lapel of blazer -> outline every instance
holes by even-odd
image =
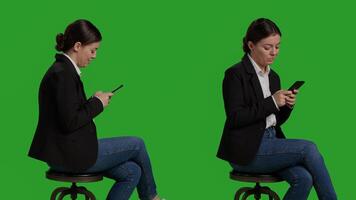
[[[56,54],[55,59],[56,57],[56,61],[62,62],[64,63],[63,67],[64,65],[68,71],[69,70],[73,76],[75,80],[79,83],[81,95],[82,95],[84,99],[86,99],[86,95],[84,91],[84,87],[79,75],[78,75],[77,71],[76,71],[74,66],[70,60],[65,56],[61,54]]]
[[[246,71],[249,76],[249,80],[253,87],[254,92],[258,100],[264,99],[263,92],[258,78],[255,70],[250,60],[247,55],[248,54],[245,54],[242,60],[244,66]]]

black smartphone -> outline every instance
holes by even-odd
[[[304,81],[298,81],[294,82],[292,86],[287,90],[292,91],[294,91],[292,90],[298,89],[306,82]]]
[[[118,90],[123,87],[123,84],[119,85],[118,87],[111,91],[111,93],[114,93]]]

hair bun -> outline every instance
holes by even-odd
[[[58,35],[57,33],[56,40],[56,44],[55,49],[58,51],[63,51],[64,47],[64,35],[63,33],[59,33]]]

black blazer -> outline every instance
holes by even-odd
[[[65,167],[67,169],[75,171],[81,171],[87,169],[95,163],[97,156],[98,145],[97,140],[96,129],[93,118],[103,111],[103,106],[101,102],[97,97],[87,99],[84,91],[82,82],[73,65],[68,58],[61,54],[57,54],[55,62],[48,70],[41,81],[38,98],[39,102],[39,119],[36,131],[29,152],[29,156],[46,162],[52,165]]]
[[[260,144],[266,125],[266,117],[273,113],[276,115],[277,123],[275,128],[277,137],[280,138],[285,138],[285,137],[280,127],[288,118],[291,112],[290,108],[286,106],[282,107],[278,110],[271,96],[266,98],[264,98],[261,86],[254,68],[247,55],[245,55],[240,63],[238,63],[226,70],[223,82],[223,94],[226,117],[226,120],[217,156],[222,159],[240,165],[246,165],[254,159]],[[281,88],[279,76],[271,69],[269,75],[270,89],[272,95]]]

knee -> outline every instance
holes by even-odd
[[[128,162],[127,166],[128,172],[128,178],[130,178],[132,182],[133,181],[134,181],[138,183],[141,177],[142,171],[141,172],[141,167],[137,164],[134,162]]]
[[[320,158],[322,159],[322,157],[318,149],[316,144],[312,142],[308,141],[305,146],[305,152],[307,156],[308,157],[313,159]]]
[[[309,190],[312,188],[313,184],[313,180],[312,176],[307,169],[306,169],[302,167],[297,167],[299,168],[295,168],[293,174],[294,174],[293,179],[290,180],[290,184],[296,186],[301,186],[308,190]]]
[[[123,167],[126,172],[125,174],[122,178],[127,181],[131,182],[132,184],[137,185],[141,177],[142,172],[141,171],[141,167],[137,164],[134,162],[129,161],[124,164],[120,167]]]
[[[111,178],[119,182],[130,182],[130,184],[136,186],[138,183],[141,177],[141,167],[137,164],[135,162],[129,161],[125,163],[113,168],[107,173],[107,177]]]
[[[305,169],[304,170],[300,172],[298,177],[297,180],[298,184],[302,185],[307,188],[312,188],[313,184],[313,179],[311,174]]]
[[[133,137],[129,137],[130,142],[136,146],[141,147],[139,148],[145,147],[144,140],[142,138],[138,137],[131,136]]]

